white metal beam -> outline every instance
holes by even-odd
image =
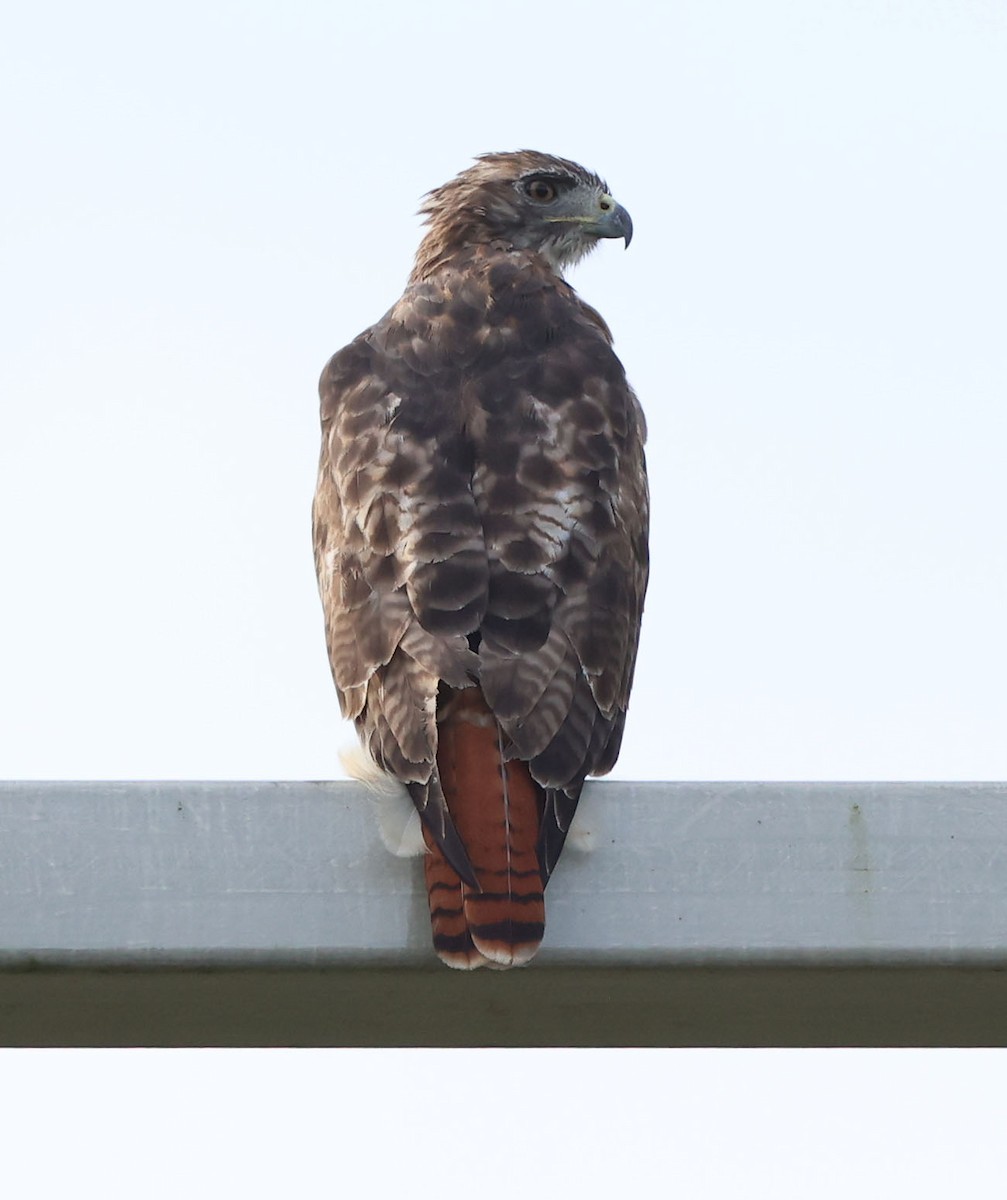
[[[546,944],[522,972],[460,974],[441,967],[432,954],[419,864],[389,856],[378,840],[363,789],[348,783],[175,783],[0,783],[0,1041],[10,1044],[934,1044],[1007,1044],[1007,784],[719,784],[602,782],[591,785],[584,813],[596,836],[594,853],[566,852],[549,887]]]

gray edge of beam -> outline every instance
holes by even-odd
[[[534,962],[522,971],[459,973],[441,967],[431,953],[420,863],[391,857],[380,844],[365,790],[351,783],[0,783],[0,1042],[5,1044],[654,1045],[1007,1044],[1007,785],[998,783],[605,783],[590,784],[582,812],[595,849],[566,852],[549,887],[546,942]]]

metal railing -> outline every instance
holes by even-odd
[[[0,1044],[572,1044],[672,1045],[1007,1044],[1007,784],[602,783],[591,784],[582,811],[596,848],[566,851],[548,889],[546,941],[532,965],[519,971],[458,973],[440,966],[432,952],[419,863],[390,856],[379,842],[364,788],[352,783],[0,783]]]

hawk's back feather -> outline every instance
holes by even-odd
[[[330,360],[321,379],[323,443],[314,514],[315,551],[331,666],[344,715],[353,719],[373,760],[410,789],[433,853],[428,868],[434,924],[450,925],[438,950],[455,965],[524,961],[538,943],[544,918],[540,893],[557,859],[586,774],[608,772],[618,753],[632,678],[647,574],[647,502],[643,416],[601,319],[535,252],[492,242],[461,246],[425,278],[414,278],[394,308]],[[480,924],[495,931],[488,954],[465,941]],[[493,849],[485,813],[502,831]],[[539,873],[530,886],[529,862]]]

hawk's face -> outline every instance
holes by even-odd
[[[500,240],[518,249],[529,249],[542,254],[557,271],[579,259],[594,248],[600,238],[623,238],[627,247],[632,237],[632,223],[627,211],[612,198],[603,179],[572,162],[532,151],[481,155],[475,165],[429,195],[422,211],[429,215],[431,233],[440,241],[461,245]]]
[[[512,235],[515,246],[541,251],[558,269],[576,261],[591,250],[600,238],[623,238],[627,247],[632,237],[632,223],[627,211],[614,200],[603,181],[579,168],[575,171],[551,164],[546,168],[524,172],[510,184],[516,201],[513,205],[514,223]]]

